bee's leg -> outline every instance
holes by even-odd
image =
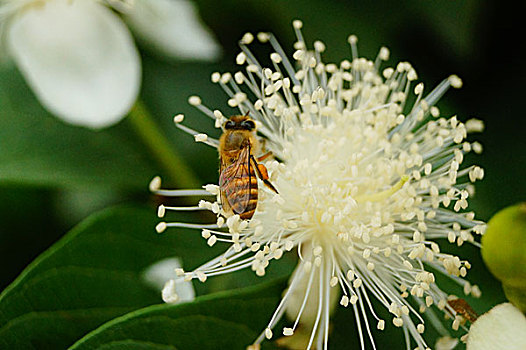
[[[250,159],[250,160],[259,178],[263,181],[265,185],[277,194],[278,194],[278,192],[274,186],[273,186],[269,180],[268,172],[265,166],[262,164],[257,163],[256,159],[252,155]]]
[[[257,158],[257,162],[260,162],[266,159],[271,156],[272,156],[272,152],[270,151]]]

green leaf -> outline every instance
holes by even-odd
[[[76,227],[61,240],[35,260],[0,296],[0,349],[54,349],[65,348],[96,327],[118,316],[145,306],[161,302],[160,286],[152,287],[144,282],[143,275],[146,268],[160,260],[176,256],[181,258],[184,269],[193,269],[226,249],[219,243],[211,249],[195,230],[170,230],[159,236],[154,229],[157,220],[154,208],[118,207],[91,216]],[[258,283],[270,280],[255,277],[253,272],[248,270],[243,273],[231,274],[209,279],[210,283],[196,283],[197,290],[200,294]],[[271,278],[288,275],[295,261],[284,258],[271,267],[267,275]],[[174,216],[175,220],[202,220],[202,217]]]
[[[0,185],[0,273],[0,291],[13,281],[23,268],[47,247],[60,238],[60,232],[65,230],[57,223],[52,196],[52,192],[46,189],[26,188],[15,188]],[[35,230],[35,223],[38,223],[39,231]]]
[[[155,219],[153,209],[125,208],[118,208],[105,211],[90,217],[75,228],[66,236],[33,262],[0,296],[0,348],[46,348],[55,349],[67,346],[91,329],[114,317],[144,306],[160,302],[160,292],[141,282],[142,271],[151,264],[164,258],[174,256],[174,239],[168,236],[162,238],[154,233]]]
[[[244,349],[254,341],[268,322],[279,301],[281,293],[285,286],[284,279],[280,281],[247,288],[233,292],[223,292],[197,298],[193,303],[174,305],[155,305],[125,315],[106,324],[89,334],[74,345],[70,350],[106,349],[146,349],[150,350],[163,349]]]
[[[159,293],[142,283],[140,277],[141,271],[150,264],[168,256],[173,256],[173,247],[163,244],[152,232],[155,220],[150,210],[131,208],[123,208],[104,211],[87,219],[32,263],[0,296],[0,348],[55,349],[66,347],[88,331],[112,318],[143,306],[159,302]]]

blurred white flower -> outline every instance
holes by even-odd
[[[19,69],[43,106],[68,123],[94,128],[102,128],[118,122],[129,110],[137,98],[141,77],[140,59],[132,37],[128,29],[116,14],[99,2],[91,0],[54,0],[42,1],[4,1],[3,12],[10,10],[2,19],[5,23],[4,33],[8,54],[13,58]]]
[[[467,342],[467,350],[522,350],[526,349],[526,317],[522,312],[510,303],[504,303],[494,307],[488,312],[479,317],[472,325],[469,332]]]
[[[136,1],[133,10],[126,12],[124,18],[138,38],[151,45],[160,52],[169,57],[188,59],[211,60],[218,58],[221,50],[208,28],[202,23],[198,15],[196,6],[193,2],[185,0],[143,0]]]
[[[453,338],[449,336],[444,336],[440,338],[436,342],[435,346],[435,350],[451,350],[455,348],[458,345],[459,341],[457,338]]]
[[[195,16],[182,21],[185,28],[178,30],[179,36],[166,36],[166,16],[181,11],[177,1],[142,1],[110,0],[106,1],[90,0],[0,0],[0,37],[3,49],[13,60],[43,106],[68,123],[93,128],[102,128],[115,124],[127,114],[138,96],[141,80],[141,67],[140,58],[131,34],[117,12],[130,18],[139,35],[149,40],[157,37],[154,44],[161,48],[172,40],[181,40],[183,31],[187,37],[198,38],[209,45],[194,46],[192,50],[180,55],[184,57],[210,58],[215,57],[210,47],[215,44],[210,36],[204,39],[206,31],[200,27]],[[172,45],[164,52],[173,52]],[[145,26],[145,21],[156,25]],[[186,10],[187,15],[192,10]]]
[[[145,282],[153,288],[159,290],[162,288],[162,300],[168,303],[191,301],[195,298],[195,291],[191,282],[168,280],[173,276],[175,269],[182,269],[182,264],[179,258],[174,257],[161,260],[151,265],[143,272],[142,277]]]

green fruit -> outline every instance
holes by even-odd
[[[505,208],[493,216],[489,222],[485,233],[482,238],[482,256],[486,264],[493,275],[503,283],[503,287],[507,297],[513,304],[524,312],[526,312],[526,203],[522,203]]]

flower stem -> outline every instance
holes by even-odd
[[[164,170],[171,180],[173,180],[178,187],[185,188],[198,188],[199,186],[197,178],[191,169],[185,163],[177,152],[175,148],[167,139],[165,135],[151,117],[151,115],[142,101],[137,100],[130,112],[128,118],[136,132],[157,162]]]

